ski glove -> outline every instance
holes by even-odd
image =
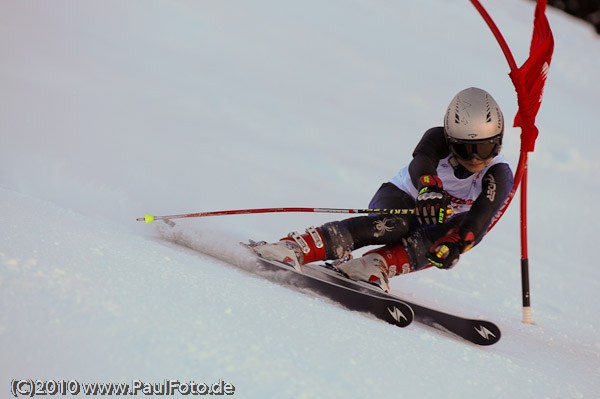
[[[474,244],[474,234],[470,231],[457,227],[452,229],[444,236],[439,239],[432,245],[427,254],[427,259],[435,266],[441,269],[451,269],[458,261],[460,255],[470,249]]]
[[[432,175],[425,175],[420,177],[419,182],[419,191],[416,200],[415,212],[420,224],[441,224],[445,222],[447,218],[447,208],[450,202],[447,195],[443,190],[443,185],[441,180],[438,176]]]

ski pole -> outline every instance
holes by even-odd
[[[347,209],[325,208],[311,208],[293,207],[291,208],[271,208],[249,209],[235,210],[217,211],[193,213],[162,216],[155,216],[147,214],[142,218],[137,218],[136,221],[144,221],[148,224],[156,220],[165,220],[181,218],[189,218],[213,216],[244,214],[269,213],[284,212],[301,212],[324,213],[337,213],[360,214],[378,214],[403,215],[414,214],[414,209]]]

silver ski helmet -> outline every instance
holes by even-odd
[[[479,88],[472,87],[460,91],[452,100],[447,109],[444,120],[444,131],[450,151],[457,157],[464,160],[475,158],[482,160],[486,160],[498,155],[501,149],[504,127],[503,113],[497,103],[489,93]]]

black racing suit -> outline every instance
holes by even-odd
[[[480,242],[513,186],[513,175],[507,163],[498,163],[491,166],[480,181],[482,185],[482,192],[474,201],[469,211],[458,214],[450,218],[446,223],[439,225],[420,225],[415,215],[374,215],[354,217],[339,221],[327,223],[318,228],[324,238],[327,259],[338,259],[348,256],[353,250],[369,245],[393,245],[402,244],[406,251],[412,267],[417,271],[430,264],[425,255],[435,241],[446,234],[449,230],[457,226],[470,231],[475,235],[475,244]],[[408,168],[411,180],[416,188],[422,175],[437,175],[436,171],[439,161],[450,155],[442,127],[437,127],[427,130],[413,152],[413,158]],[[369,204],[369,209],[395,209],[415,207],[415,199],[392,183],[388,182],[381,185]],[[472,174],[458,164],[454,168],[454,176],[462,180]],[[486,195],[493,190],[496,195]]]

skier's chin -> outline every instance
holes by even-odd
[[[488,165],[491,160],[485,161],[478,160],[476,159],[471,159],[473,160],[465,161],[462,160],[458,162],[469,171],[469,172],[474,173],[480,172],[482,170]]]

